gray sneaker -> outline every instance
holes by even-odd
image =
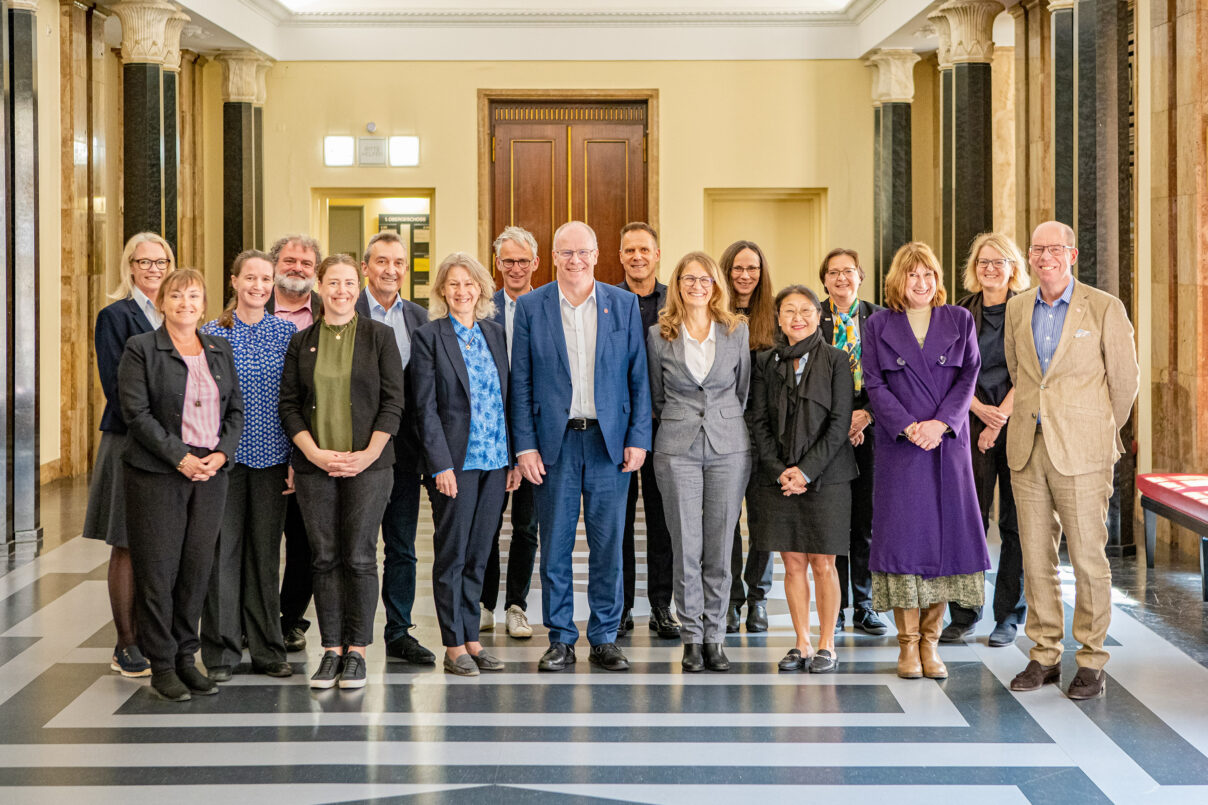
[[[517,605],[512,605],[507,608],[505,615],[506,627],[507,634],[514,638],[531,638],[533,634],[533,630],[527,619],[525,611]]]

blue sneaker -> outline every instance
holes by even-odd
[[[111,670],[118,672],[124,677],[133,678],[147,677],[151,675],[151,668],[149,663],[143,655],[137,645],[132,645],[121,649],[116,649],[111,661]]]

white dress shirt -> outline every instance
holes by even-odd
[[[698,383],[703,383],[709,373],[714,362],[716,350],[716,329],[719,325],[714,321],[709,328],[708,334],[703,341],[696,340],[689,332],[686,324],[682,325],[684,340],[685,363],[689,372]]]
[[[515,313],[516,313],[517,300],[512,298],[505,289],[504,294],[504,308],[506,339],[507,350],[510,364],[511,360]]]
[[[367,286],[363,292],[367,299],[371,320],[386,324],[392,328],[402,360],[402,366],[405,370],[409,363],[410,351],[410,337],[407,329],[401,296],[396,296],[392,305],[388,311],[374,296]]]
[[[152,331],[156,329],[162,324],[163,318],[162,314],[156,309],[154,304],[136,285],[132,289],[132,297],[136,302],[151,326]]]
[[[594,393],[594,375],[597,329],[598,323],[596,290],[594,282],[590,295],[577,307],[573,306],[558,286],[559,304],[568,356],[572,386],[572,397],[569,415],[571,419],[581,418],[596,419],[597,415]]]

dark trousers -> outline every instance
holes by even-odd
[[[443,646],[459,646],[479,640],[479,604],[488,556],[504,502],[507,469],[493,470],[454,470],[458,494],[451,499],[436,490],[434,481],[428,481],[430,499],[433,507],[434,534],[433,591]]]
[[[367,645],[371,644],[378,589],[376,551],[378,530],[390,495],[393,471],[388,469],[366,470],[354,477],[333,478],[322,472],[295,473],[295,483],[299,504],[310,540],[314,596],[322,646],[328,648]]]
[[[1000,556],[994,591],[993,610],[996,624],[1023,625],[1027,609],[1023,586],[1023,565],[1016,511],[1009,467],[1007,463],[1005,431],[1001,433],[995,445],[983,454],[977,447],[977,440],[984,427],[979,419],[971,426],[972,464],[984,528],[988,529],[990,512],[996,484],[999,496],[998,524],[1001,541]],[[970,626],[981,618],[981,608],[969,609],[950,602],[949,611],[952,623]]]
[[[639,488],[639,475],[646,527],[647,598],[651,606],[670,606],[673,587],[673,558],[670,534],[666,522],[662,497],[655,476],[652,456],[648,454],[647,459],[638,472],[632,473],[629,482],[623,540],[624,605],[626,609],[632,609],[635,597],[636,567],[634,525]]]
[[[589,553],[587,596],[590,611],[586,636],[592,646],[615,642],[623,606],[622,541],[625,491],[630,479],[610,457],[598,426],[593,425],[582,431],[568,429],[564,435],[558,462],[546,466],[547,474],[535,491],[540,528],[540,568],[544,625],[549,628],[549,641],[574,644],[580,635],[574,619],[574,584],[572,559],[581,504]]]
[[[845,609],[850,605],[856,609],[872,609],[872,582],[869,562],[873,507],[874,455],[873,427],[869,426],[865,431],[865,440],[854,449],[859,475],[851,484],[851,504],[849,556],[836,556],[836,569],[838,574],[841,597],[840,608]]]
[[[201,621],[201,655],[206,668],[238,665],[242,659],[243,641],[245,635],[253,668],[262,668],[271,663],[285,661],[286,655],[281,629],[279,590],[280,538],[285,520],[286,498],[283,494],[288,466],[284,463],[267,468],[254,468],[234,463],[228,472],[228,491]]]
[[[414,626],[411,617],[416,591],[416,571],[417,561],[415,547],[419,507],[420,475],[411,468],[403,469],[396,463],[393,472],[393,483],[389,500],[381,522],[384,551],[384,559],[382,583],[382,599],[386,610],[385,641],[389,643],[406,634]]]
[[[300,627],[304,633],[311,625],[304,615],[311,602],[313,588],[312,561],[309,540],[296,493],[286,497],[286,512],[284,528],[285,561],[281,576],[280,604],[282,633],[286,634],[295,627]]]
[[[538,524],[533,485],[526,480],[521,480],[520,486],[510,495],[511,509],[510,516],[512,528],[508,558],[505,600],[505,609],[514,606],[527,611],[527,602],[538,545]],[[500,553],[499,538],[505,512],[501,510],[493,538],[482,587],[481,603],[493,612],[497,604],[500,578]],[[504,510],[508,504],[508,497],[505,493]]]
[[[155,672],[192,664],[199,645],[197,626],[201,616],[225,502],[228,479],[225,470],[202,482],[192,482],[178,472],[160,473],[149,472],[127,465],[124,474],[128,538],[135,581],[139,642]],[[210,451],[196,451],[205,456]]]
[[[744,602],[748,604],[765,601],[772,587],[774,565],[771,552],[752,549],[748,551],[745,569],[743,563],[741,523],[736,521],[734,528],[734,536],[731,551],[731,580],[730,601],[731,605],[741,606]],[[744,590],[744,580],[747,586]]]

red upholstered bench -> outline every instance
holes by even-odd
[[[1137,475],[1137,487],[1141,494],[1141,503],[1144,513],[1147,567],[1153,567],[1156,537],[1156,516],[1162,516],[1176,524],[1192,531],[1201,537],[1201,547],[1200,554],[1203,600],[1208,602],[1208,575],[1204,575],[1208,567],[1208,475],[1177,473],[1156,473]]]

